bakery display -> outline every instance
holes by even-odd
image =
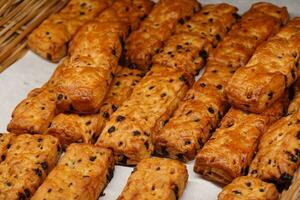
[[[37,134],[35,135],[23,134],[16,137],[13,141],[8,151],[7,150],[6,158],[0,164],[0,199],[3,200],[11,199],[9,200],[29,199],[34,193],[41,184],[48,174],[54,167],[59,157],[61,152],[61,148],[58,139],[52,136],[46,135],[41,135]]]
[[[157,200],[175,200],[180,199],[185,188],[187,182],[188,176],[187,170],[184,164],[174,160],[163,158],[148,158],[142,160],[136,167],[129,178],[125,187],[118,200],[132,200],[137,199],[144,200],[148,199]]]
[[[286,27],[282,28],[281,31],[258,48],[246,66],[239,68],[230,80],[226,88],[226,94],[231,104],[241,109],[252,112],[259,113],[263,112],[263,110],[272,105],[277,99],[281,97],[287,87],[288,88],[297,78],[298,71],[297,66],[299,58],[299,36],[300,18],[295,18],[289,22]]]
[[[28,45],[30,49],[42,57],[52,62],[57,62],[65,56],[67,55],[67,51],[68,43],[75,34],[79,28],[87,22],[95,17],[102,11],[110,6],[113,2],[113,0],[72,0],[58,13],[54,14],[47,19],[37,28],[29,35],[28,41]]]
[[[144,75],[141,71],[136,69],[122,68],[120,67],[116,75],[111,84],[110,89],[103,102],[100,108],[99,113],[95,114],[89,114],[83,115],[71,113],[61,113],[55,116],[46,132],[60,139],[61,144],[65,147],[72,143],[95,143],[105,124],[109,120],[112,113],[116,111],[122,104],[131,94],[134,87],[140,80]]]
[[[154,7],[148,16],[142,23],[138,30],[134,31],[128,38],[125,45],[126,54],[126,58],[130,64],[134,66],[143,70],[148,70],[152,60],[152,56],[157,53],[158,53],[164,42],[171,36],[175,29],[177,23],[182,23],[187,19],[194,13],[198,11],[200,7],[199,3],[195,0],[179,0],[175,1],[171,0],[160,0]]]
[[[222,192],[218,195],[218,200],[249,200],[253,199],[258,200],[277,200],[279,196],[279,194],[276,189],[276,187],[272,184],[261,181],[260,179],[248,176],[243,176],[237,178],[233,180],[230,184],[223,188]]]
[[[48,18],[30,34],[28,45],[35,53],[53,62],[60,62],[55,69],[47,68],[47,63],[34,54],[24,57],[24,64],[41,65],[33,74],[30,68],[23,68],[22,75],[9,77],[13,70],[8,70],[0,79],[0,87],[10,91],[3,91],[3,113],[12,112],[11,119],[7,126],[7,131],[0,135],[0,199],[81,199],[90,200],[103,199],[134,200],[221,199],[260,200],[297,199],[300,159],[299,127],[300,85],[299,75],[300,33],[300,17],[293,16],[295,12],[285,7],[266,2],[258,2],[243,8],[240,2],[205,4],[196,0],[161,0],[153,2],[149,0],[70,0],[62,10]],[[0,8],[0,16],[5,20],[5,8]],[[53,74],[49,77],[40,77],[44,72]],[[224,187],[217,198],[218,187]],[[48,62],[50,68],[55,65]],[[29,81],[23,75],[31,77]],[[115,167],[115,177],[112,182]],[[17,105],[13,110],[12,104]]]
[[[281,9],[273,5],[265,3],[259,3],[251,7],[232,28],[216,48],[209,54],[208,59],[204,73],[188,92],[178,109],[166,124],[161,131],[154,136],[156,153],[176,159],[180,159],[185,161],[194,159],[197,152],[204,144],[208,140],[227,110],[228,104],[227,100],[225,96],[224,89],[228,81],[238,67],[246,64],[257,47],[267,38],[274,33],[278,31],[280,24],[285,22],[287,18],[278,18],[272,17],[278,8],[281,12],[286,12],[284,7]],[[223,16],[218,19],[228,19]]]
[[[101,193],[113,176],[114,167],[114,163],[111,150],[105,149],[88,144],[71,144],[68,148],[56,167],[51,172],[44,182],[33,196],[31,200],[56,199],[82,199],[97,200]]]

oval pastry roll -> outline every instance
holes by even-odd
[[[273,17],[273,12],[269,13],[267,11],[250,8],[232,28],[219,44],[209,54],[204,74],[200,78],[187,93],[185,97],[174,114],[165,125],[161,131],[154,135],[155,147],[156,152],[162,155],[185,161],[194,159],[198,150],[202,148],[206,141],[209,139],[224,115],[228,109],[228,104],[224,90],[227,83],[237,68],[246,64],[255,50],[257,46],[267,39],[271,35],[278,30],[280,25],[286,19],[277,19]],[[203,6],[203,10],[193,16],[190,21],[186,22],[187,25],[194,21],[196,22],[201,19],[214,19],[209,25],[215,24],[216,26],[220,23],[224,25],[230,22],[233,17],[229,12],[234,8],[222,4]],[[229,13],[226,15],[222,15],[227,9]],[[191,28],[187,30],[199,30],[196,28]],[[209,33],[207,38],[213,42],[213,38],[209,39]],[[199,32],[194,34],[201,34],[201,37],[205,37]],[[185,25],[182,25],[184,31]],[[227,29],[231,26],[227,25]]]
[[[232,15],[237,15],[237,8],[227,4],[218,4],[214,5],[210,5],[204,6],[202,10],[194,15],[189,20],[180,22],[174,34],[165,43],[164,47],[160,51],[160,52],[153,57],[153,63],[156,64],[166,65],[170,67],[181,68],[194,75],[198,74],[199,71],[204,65],[211,49],[217,45],[224,36],[236,20]],[[225,18],[229,19],[222,23],[221,18]]]
[[[186,185],[188,178],[188,173],[185,165],[177,161],[169,159],[161,158],[148,158],[142,160],[136,167],[129,178],[125,187],[118,200],[132,200],[136,199],[143,200],[149,199],[154,200],[175,200],[179,199],[182,195]]]
[[[0,163],[6,159],[6,156],[7,152],[11,146],[11,145],[14,140],[16,136],[15,134],[11,133],[0,133]]]
[[[41,186],[38,189],[32,198],[32,200],[41,200],[45,199],[49,200],[66,199],[74,199],[97,200],[104,189],[113,176],[114,164],[112,153],[110,150],[98,147],[88,144],[71,144],[68,148],[56,167],[52,171]]]
[[[135,86],[140,80],[144,75],[140,70],[125,68],[120,67],[119,71],[116,75],[113,81],[102,105],[100,108],[100,112],[96,114],[88,114],[86,115],[61,113],[54,117],[47,131],[47,134],[50,134],[60,139],[61,144],[65,147],[72,143],[95,143],[103,128],[107,120],[109,120],[112,113],[116,111],[119,106],[131,95],[132,91]]]
[[[184,21],[186,17],[190,17],[193,13],[198,11],[200,6],[197,1],[193,0],[179,0],[175,1],[169,0],[160,0],[154,7],[147,18],[143,21],[139,29],[133,32],[126,41],[126,57],[129,62],[139,68],[146,71],[151,63],[152,56],[157,53],[162,46],[164,41],[168,39],[175,30],[176,23],[179,22]]]
[[[237,71],[230,80],[226,88],[226,93],[231,104],[241,109],[256,113],[260,113],[275,102],[279,98],[281,97],[287,87],[289,87],[297,78],[298,71],[297,67],[297,63],[299,59],[300,45],[299,41],[300,35],[300,18],[295,18],[289,22],[286,27],[282,28],[281,31],[258,48],[246,66],[239,69]]]
[[[118,163],[128,165],[134,165],[144,158],[150,157],[153,151],[152,135],[159,130],[177,107],[179,102],[183,97],[193,81],[193,78],[183,71],[158,65],[154,65],[150,71],[145,76],[135,87],[132,94],[112,116],[104,128],[97,142],[97,145],[112,149],[114,153],[115,158]]]
[[[87,22],[95,17],[102,11],[110,6],[113,2],[113,0],[71,0],[60,12],[52,15],[47,19],[37,28],[29,35],[28,42],[28,47],[36,53],[42,57],[47,59],[53,62],[57,62],[67,54],[67,49],[68,43],[75,34],[79,28]]]
[[[0,199],[3,200],[8,199],[12,200],[25,199],[30,199],[30,198],[42,183],[48,174],[54,167],[61,153],[61,148],[58,139],[52,136],[48,135],[35,135],[23,134],[16,137],[13,142],[7,153],[6,158],[0,165]]]
[[[223,188],[222,192],[218,195],[218,200],[251,200],[253,199],[258,200],[276,200],[279,198],[279,194],[276,189],[276,188],[273,184],[264,182],[257,178],[247,176],[243,176],[235,179],[230,184]]]
[[[68,67],[63,71],[62,76],[63,77],[56,87],[58,92],[57,97],[56,104],[59,109],[64,112],[73,112],[81,114],[89,114],[98,112],[113,79],[117,71],[118,62],[121,56],[123,40],[126,38],[134,23],[138,23],[142,20],[139,17],[141,10],[133,3],[136,1],[124,0],[122,1],[118,0],[105,12],[96,19],[84,25],[77,33],[72,40],[70,46],[70,57],[68,60]]]
[[[279,101],[275,104],[262,115],[247,113],[237,109],[231,108],[222,120],[220,128],[217,129],[213,135],[198,153],[195,160],[194,171],[200,174],[205,178],[213,181],[222,185],[225,185],[231,182],[236,177],[247,174],[248,169],[258,145],[261,136],[270,124],[282,116],[284,111],[284,103]]]

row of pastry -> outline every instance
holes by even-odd
[[[174,2],[161,0],[153,9],[137,31],[134,25],[138,19],[132,10],[123,6],[131,1],[117,1],[93,21],[88,23],[81,28],[70,43],[69,56],[57,69],[48,83],[40,89],[34,90],[14,111],[9,130],[16,133],[42,133],[46,132],[59,138],[65,147],[74,142],[94,143],[100,135],[96,145],[112,149],[116,162],[121,164],[134,165],[141,160],[119,199],[131,199],[137,195],[154,199],[176,199],[182,195],[187,179],[187,174],[183,164],[166,159],[147,159],[154,151],[165,156],[182,160],[191,160],[201,148],[196,160],[195,171],[214,181],[226,184],[243,172],[251,161],[260,137],[270,124],[282,115],[284,98],[262,115],[248,114],[232,108],[226,115],[228,105],[224,90],[234,71],[247,63],[257,47],[269,37],[275,34],[287,20],[286,10],[266,3],[256,4],[234,25],[236,18],[236,8],[225,4],[205,6],[198,13],[199,5],[194,1],[183,0]],[[98,197],[107,182],[106,174],[111,174],[112,156],[110,151],[90,145],[71,145],[65,154],[66,160],[61,160],[35,194],[38,199],[48,193],[49,198],[59,195],[78,195],[78,184],[84,184],[80,188],[94,195],[91,199]],[[107,163],[99,170],[94,166],[89,170],[91,160],[77,160],[76,154],[89,152],[85,148],[99,149],[110,152],[101,154],[109,155],[99,161]],[[146,70],[152,66],[145,76],[141,71],[117,67],[123,46],[125,40],[125,59],[130,61],[130,66]],[[280,34],[288,40],[290,35],[297,32],[297,20],[293,20]],[[206,70],[202,78],[192,86],[193,77],[206,62]],[[205,144],[220,122],[224,114],[225,116],[213,137]],[[22,185],[25,197],[30,196],[34,191],[25,190]],[[122,23],[115,18],[111,15],[122,16]],[[104,177],[95,181],[95,176]],[[83,183],[81,176],[88,179]],[[62,181],[65,185],[59,188]],[[125,39],[130,31],[129,39]],[[223,141],[228,134],[228,140]],[[233,130],[227,131],[231,126]]]

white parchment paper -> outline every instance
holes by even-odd
[[[48,80],[57,65],[46,61],[29,51],[24,57],[6,70],[0,74],[0,132],[6,132],[6,127],[11,117],[10,117],[13,110],[18,103],[26,97],[27,93],[34,88],[39,87]],[[182,198],[184,200],[212,200],[217,199],[217,195],[221,190],[221,188],[214,184],[203,179],[193,172],[193,161],[187,164],[189,175],[188,184]],[[99,199],[107,200],[113,200],[117,198],[125,185],[132,170],[132,168],[128,167],[116,166],[114,177],[107,187],[104,191],[105,195]],[[259,1],[251,0],[201,0],[202,4],[225,2],[234,5],[239,8],[239,13],[241,14],[248,10],[252,4]],[[300,16],[300,0],[264,0],[281,6],[285,6],[287,7],[291,17]]]

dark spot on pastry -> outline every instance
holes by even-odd
[[[113,103],[111,107],[113,112],[115,112],[117,109],[117,105],[116,107]]]
[[[219,90],[221,90],[222,89],[222,85],[219,84],[215,87]]]
[[[80,15],[85,15],[85,12],[80,12]]]
[[[210,13],[208,12],[203,12],[203,15],[208,15]]]
[[[186,145],[190,145],[191,143],[190,139],[189,141],[188,139],[187,142],[186,140],[184,144]]]
[[[217,70],[212,70],[212,73],[217,73]]]
[[[171,84],[174,80],[175,79],[170,79],[169,81]]]
[[[294,69],[292,69],[291,74],[293,79],[297,78],[296,77],[296,73]]]
[[[158,171],[162,168],[158,167],[157,166],[156,171]]]
[[[147,150],[149,149],[149,145],[148,141],[146,141],[145,140],[144,145]]]
[[[179,78],[179,80],[180,80],[186,83],[187,85],[188,83],[188,82],[187,78],[183,75],[182,74]]]
[[[116,126],[112,126],[108,129],[108,133],[110,133],[110,134],[114,132],[116,130],[115,127]]]
[[[183,25],[185,22],[183,18],[180,18],[178,21],[179,24]]]
[[[162,146],[161,149],[161,151],[162,155],[166,156],[170,155],[169,154],[167,150],[167,147],[166,146]]]
[[[251,106],[247,104],[242,105],[247,108],[249,108]]]
[[[169,119],[167,119],[163,121],[163,126],[165,126],[169,121]]]
[[[155,89],[155,86],[151,86],[147,89],[152,90],[154,87]]]
[[[6,184],[8,187],[12,186],[11,182],[6,182]]]
[[[114,84],[117,86],[120,86],[121,82],[120,84],[120,81],[118,81]]]
[[[208,57],[207,51],[203,49],[202,49],[199,54],[204,60]]]
[[[214,110],[212,107],[209,107],[208,110],[211,114],[214,114],[215,111]]]
[[[185,115],[187,116],[191,114],[192,112],[192,110],[189,110]]]
[[[107,119],[109,119],[110,116],[108,112],[103,112],[103,117]]]
[[[204,145],[204,142],[200,139],[199,138],[198,143],[201,149]]]
[[[137,130],[135,130],[132,132],[134,136],[137,136],[141,135],[141,132]]]
[[[249,173],[253,174],[257,174],[257,170],[253,170]]]
[[[46,56],[47,58],[47,59],[51,61],[52,59],[52,55],[49,53],[48,52]]]
[[[225,128],[229,128],[233,126],[234,125],[234,121],[232,120],[230,121],[228,121],[225,125],[224,124]]]
[[[37,176],[42,177],[42,171],[38,168],[34,170],[36,171],[35,172]]]
[[[7,144],[6,147],[8,150],[11,146],[11,144]]]
[[[206,84],[204,83],[200,83],[200,85],[202,88],[206,87]]]
[[[220,42],[221,40],[221,36],[218,34],[215,36],[217,41]]]
[[[42,168],[45,170],[49,169],[48,168],[48,165],[46,161],[43,161],[41,164]]]
[[[141,73],[137,74],[138,77],[143,78],[145,75],[145,73]]]
[[[270,101],[273,97],[273,93],[274,92],[270,91],[268,93],[268,98]]]
[[[29,189],[27,187],[24,191],[25,196],[28,198],[31,196],[31,193]]]
[[[97,157],[95,156],[90,156],[89,160],[93,162],[94,161],[95,161]]]
[[[57,101],[58,99],[59,101],[63,99],[64,95],[63,94],[59,94],[57,97]]]
[[[246,182],[246,186],[249,187],[251,187],[251,182]]]
[[[298,140],[299,139],[300,141],[300,131],[299,130],[296,136]]]
[[[137,65],[134,63],[130,63],[128,66],[129,69],[137,69]]]
[[[91,124],[91,120],[88,121],[84,124],[87,125],[87,126]]]
[[[118,123],[119,122],[120,122],[124,120],[126,118],[124,116],[118,115],[116,119]]]
[[[283,184],[285,184],[290,185],[293,178],[294,177],[289,174],[285,172],[281,174],[280,179]]]
[[[259,189],[260,192],[264,192],[264,189],[260,188],[262,189]]]
[[[177,160],[184,161],[184,155],[181,153],[180,153],[175,156],[179,159]]]
[[[27,198],[25,194],[23,193],[19,193],[19,200],[26,200]]]
[[[177,45],[176,48],[178,50],[183,48],[181,45]]]
[[[86,5],[85,1],[84,3],[81,3],[80,5],[81,7],[85,7]]]
[[[240,195],[243,193],[237,190],[233,190],[232,193]]]
[[[164,93],[162,93],[160,96],[163,98],[164,97],[168,94]]]
[[[119,148],[120,147],[124,144],[123,143],[122,141],[118,143]]]
[[[300,156],[300,150],[299,149],[295,149],[296,154],[299,158]]]
[[[37,140],[38,142],[42,142],[44,140],[42,138],[38,138]]]

